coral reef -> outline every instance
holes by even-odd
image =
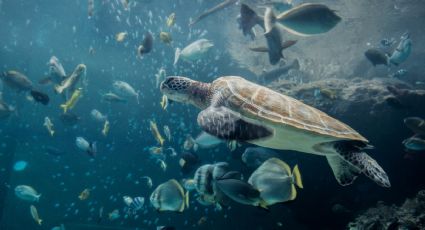
[[[347,229],[352,230],[388,230],[407,229],[411,230],[420,229],[425,229],[425,190],[420,190],[414,199],[408,199],[399,207],[394,205],[388,206],[379,201],[376,207],[371,208],[359,216],[352,222],[348,224]]]

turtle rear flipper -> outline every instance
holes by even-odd
[[[326,155],[327,160],[333,172],[336,179],[340,185],[345,186],[352,184],[356,178],[357,178],[360,173],[360,171],[342,158],[341,156],[337,155]]]
[[[391,187],[389,179],[386,173],[378,163],[366,153],[362,151],[362,149],[355,145],[350,144],[350,142],[345,141],[341,141],[334,144],[334,148],[338,154],[339,153],[342,158],[358,169],[361,173],[365,175],[374,181],[374,182],[383,187]]]
[[[255,140],[271,136],[272,135],[272,131],[265,127],[246,121],[242,119],[241,115],[225,107],[221,106],[222,107],[210,107],[200,112],[198,116],[197,121],[200,126],[204,131],[221,139],[246,141]]]

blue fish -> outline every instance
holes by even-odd
[[[28,162],[24,161],[17,161],[14,165],[13,167],[14,171],[21,171],[25,170],[26,166],[27,168]]]

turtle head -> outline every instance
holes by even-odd
[[[209,89],[208,86],[209,84],[196,81],[185,77],[177,76],[168,77],[161,83],[160,88],[161,93],[167,96],[169,100],[178,102],[189,103],[199,107],[205,107],[203,103],[206,103],[206,97],[208,94]]]

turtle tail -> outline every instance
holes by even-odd
[[[378,163],[374,159],[364,152],[363,152],[361,148],[355,145],[349,143],[352,142],[338,142],[333,146],[336,150],[341,156],[342,158],[358,169],[361,173],[365,175],[379,185],[383,187],[391,187],[389,179],[386,173]]]

